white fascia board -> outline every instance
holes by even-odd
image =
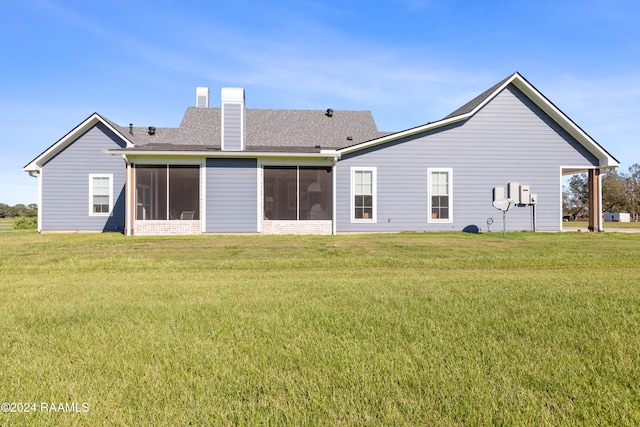
[[[50,159],[76,140],[76,139],[98,123],[102,123],[110,130],[123,140],[128,148],[134,147],[133,145],[120,131],[116,129],[99,115],[100,114],[94,113],[38,156],[23,168],[24,171],[31,172],[39,172],[44,164]]]
[[[195,157],[199,158],[203,157],[212,158],[298,158],[303,159],[308,158],[321,159],[340,157],[334,150],[329,153],[325,152],[315,153],[276,152],[261,152],[229,151],[225,152],[217,151],[167,151],[160,150],[148,151],[142,151],[127,150],[125,154],[120,148],[113,150],[105,150],[104,153],[114,155],[125,155],[129,159],[137,157]]]

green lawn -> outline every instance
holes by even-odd
[[[315,237],[216,236],[161,238],[124,237],[118,234],[83,235],[79,234],[43,235],[24,231],[0,232],[0,402],[36,403],[36,413],[0,413],[0,425],[539,425],[640,425],[640,234],[606,233],[512,233],[456,234],[450,233],[358,235]],[[43,404],[76,403],[79,413],[43,412]]]

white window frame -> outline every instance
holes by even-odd
[[[427,199],[428,203],[427,213],[428,223],[453,223],[453,168],[427,168],[427,191],[428,195]],[[432,185],[431,181],[433,172],[443,173],[444,172],[448,174],[447,190],[448,200],[448,211],[449,213],[448,218],[432,218]]]
[[[350,217],[351,223],[377,223],[377,167],[351,167],[350,177],[351,181],[350,204]],[[372,217],[367,219],[361,218],[355,218],[355,205],[356,185],[356,181],[355,177],[357,172],[371,172],[372,180]]]
[[[113,206],[113,174],[89,174],[89,216],[109,216],[112,214]],[[94,178],[107,178],[108,180],[109,199],[108,204],[108,212],[93,212],[94,202],[93,204],[94,190]]]

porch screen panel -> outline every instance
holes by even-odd
[[[169,165],[169,220],[199,220],[200,191],[199,174],[199,166],[193,166]]]
[[[298,172],[296,167],[264,167],[264,213],[265,219],[274,220],[297,220],[298,187],[297,178]]]
[[[136,203],[136,220],[167,220],[167,166],[145,166],[136,165],[136,189],[135,193]]]
[[[333,209],[332,206],[332,167],[299,167],[299,220],[324,220],[331,219]]]

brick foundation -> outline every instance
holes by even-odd
[[[315,220],[295,221],[273,220],[264,220],[262,223],[262,234],[281,234],[304,235],[332,235],[332,220]]]
[[[139,236],[172,235],[201,235],[201,222],[198,220],[172,220],[168,221],[162,220],[145,220],[143,221],[135,221],[134,230],[134,235]]]

